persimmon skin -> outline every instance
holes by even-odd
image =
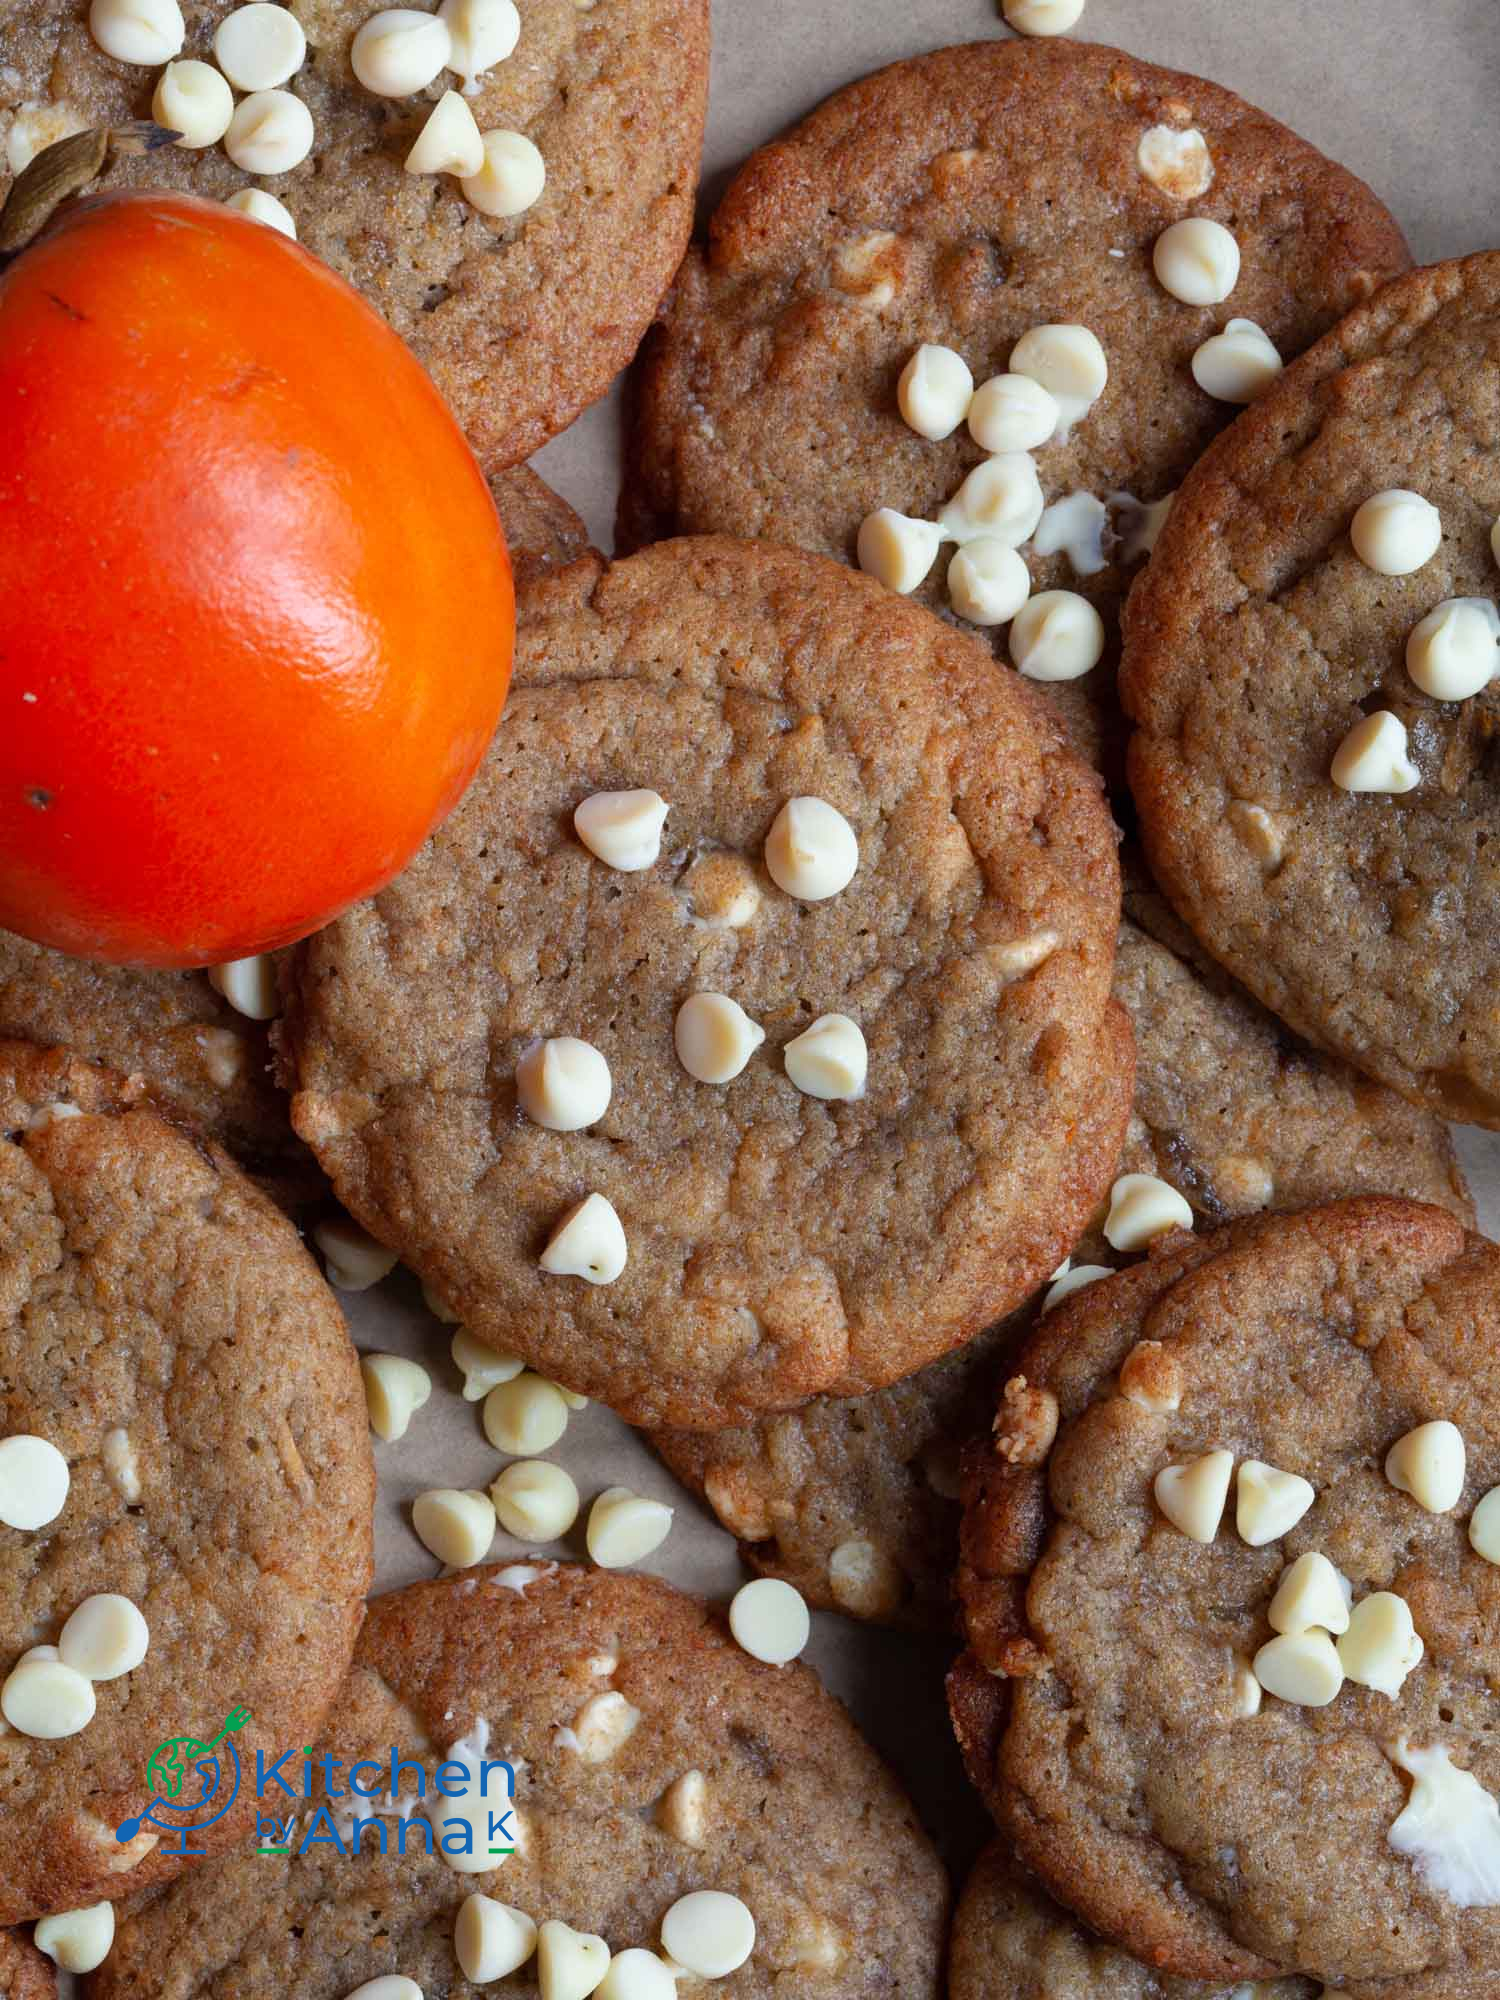
[[[492,736],[507,690],[514,634],[514,589],[502,530],[481,471],[440,396],[409,351],[348,285],[286,237],[221,205],[178,194],[121,191],[72,204],[0,276],[0,927],[83,956],[160,967],[211,964],[288,944],[389,881],[458,799]]]

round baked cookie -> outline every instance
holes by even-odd
[[[243,1760],[316,1731],[346,1671],[370,1578],[373,1477],[367,1419],[353,1350],[335,1303],[291,1225],[215,1146],[174,1129],[141,1101],[139,1087],[59,1052],[0,1043],[0,1197],[6,1223],[0,1259],[0,1439],[39,1437],[68,1463],[62,1510],[40,1527],[0,1524],[0,1682],[34,1645],[52,1645],[83,1601],[102,1594],[128,1597],[149,1626],[149,1650],[134,1669],[94,1684],[94,1715],[79,1732],[51,1738],[11,1721],[0,1737],[0,1920],[11,1923],[130,1894],[176,1872],[150,1827],[121,1846],[114,1830],[151,1804],[147,1759],[169,1737],[209,1742],[234,1707],[251,1712],[235,1739]],[[237,1806],[195,1841],[210,1850],[241,1836],[254,1814],[248,1783]],[[36,1490],[37,1474],[3,1469],[0,1508]]]
[[[57,1984],[53,1962],[36,1949],[24,1933],[14,1930],[0,1931],[0,1995],[5,2000],[55,2000]]]
[[[1411,631],[1443,600],[1497,595],[1491,532],[1500,509],[1500,253],[1418,271],[1359,310],[1301,361],[1190,477],[1129,618],[1123,695],[1137,726],[1130,767],[1146,842],[1161,882],[1204,943],[1296,1028],[1401,1091],[1460,1121],[1500,1127],[1500,1025],[1492,1002],[1500,966],[1500,821],[1491,749],[1500,703],[1494,681],[1466,698],[1436,699],[1413,681],[1405,657]],[[1424,494],[1441,514],[1441,544],[1419,568],[1393,577],[1368,568],[1351,546],[1351,519],[1368,498],[1394,487]],[[1406,793],[1346,791],[1332,781],[1333,758],[1351,729],[1384,710],[1405,730]]]
[[[1024,1343],[1000,1403],[992,1446],[972,1448],[961,1574],[973,1668],[955,1679],[954,1719],[990,1808],[1028,1866],[1090,1926],[1168,1973],[1219,1982],[1302,1974],[1358,2000],[1474,2000],[1494,1991],[1500,1959],[1500,1749],[1494,1733],[1494,1678],[1500,1667],[1500,1571],[1470,1544],[1476,1505],[1500,1477],[1500,1250],[1433,1206],[1369,1196],[1168,1242],[1145,1263],[1077,1293]],[[1247,1461],[1307,1481],[1314,1493],[1276,1491],[1239,1533]],[[1218,1459],[1230,1453],[1237,1471],[1216,1531]],[[1402,1466],[1430,1448],[1440,1486]],[[1387,1458],[1415,1430],[1432,1423],[1457,1427],[1422,1439]],[[1338,1655],[1326,1628],[1356,1620]]]
[[[453,1946],[454,1918],[471,1891],[604,1939],[612,1951],[659,1948],[663,1915],[683,1896],[705,1889],[740,1898],[755,1920],[749,1960],[712,1988],[729,2000],[825,1990],[847,2000],[894,1994],[937,2000],[948,1899],[945,1873],[892,1776],[806,1666],[764,1666],[734,1645],[719,1613],[654,1578],[547,1564],[416,1586],[374,1601],[324,1746],[346,1764],[373,1753],[388,1769],[392,1746],[433,1771],[452,1745],[515,1765],[516,1852],[490,1873],[462,1874],[412,1834],[401,1857],[390,1817],[387,1858],[365,1831],[357,1856],[323,1847],[282,1859],[247,1852],[188,1871],[165,1894],[122,1922],[114,1949],[90,1985],[92,2000],[155,2000],[169,1959],[175,2000],[257,2000],[279,1991],[306,2000],[341,2000],[368,1979],[399,1973],[430,1995],[534,1994],[537,1964],[478,1987],[460,1973]],[[354,1802],[346,1797],[330,1810],[352,1846]]]
[[[1441,1121],[1295,1040],[1195,947],[1153,890],[1128,886],[1115,970],[1115,994],[1131,1018],[1137,1049],[1135,1104],[1118,1172],[1155,1174],[1180,1191],[1206,1226],[1268,1207],[1285,1210],[1355,1192],[1395,1192],[1442,1205],[1472,1227],[1474,1210]],[[675,1473],[706,1496],[753,1568],[788,1579],[813,1603],[886,1622],[944,1629],[952,1623],[961,1448],[978,1431],[1018,1340],[1036,1323],[1039,1298],[979,1338],[913,1376],[861,1398],[815,1400],[801,1409],[714,1433],[657,1432],[652,1441]],[[1102,1209],[1072,1254],[1073,1265],[1114,1266],[1124,1261],[1101,1234]],[[1145,923],[1177,947],[1176,952],[1138,926]]]
[[[453,177],[406,173],[403,164],[436,100],[462,80],[446,71],[420,94],[378,98],[356,81],[348,57],[354,34],[376,10],[364,0],[297,0],[292,9],[307,33],[308,59],[285,86],[313,116],[312,154],[291,172],[253,181],[218,147],[161,150],[113,166],[103,185],[160,185],[223,200],[249,185],[263,185],[292,212],[302,244],[365,293],[431,372],[488,470],[524,460],[599,396],[629,359],[669,283],[688,238],[707,100],[708,0],[641,0],[584,7],[575,0],[527,0],[515,54],[481,76],[469,106],[481,130],[519,130],[542,152],[547,184],[535,206],[508,222],[478,212]],[[89,33],[87,0],[18,0],[7,11],[0,81],[0,189],[36,150],[77,128],[150,115],[158,72],[105,56]],[[211,61],[214,35],[233,0],[184,0],[185,57]]]
[[[1092,1938],[1015,1865],[998,1840],[983,1852],[968,1878],[956,1909],[950,1937],[948,2000],[1311,2000],[1318,1989],[1302,1980],[1262,1982],[1254,1989],[1203,1984],[1160,1975],[1131,1957]]]
[[[710,1428],[826,1391],[849,1394],[900,1377],[962,1342],[1025,1296],[1072,1245],[1107,1182],[1129,1105],[1129,1028],[1108,994],[1119,893],[1115,838],[1098,779],[1069,749],[1053,713],[970,639],[841,566],[794,551],[713,539],[665,544],[612,567],[592,556],[522,591],[516,681],[486,764],[453,815],[396,882],[299,948],[284,1031],[295,1119],[350,1211],[428,1281],[474,1332],[638,1422]],[[516,1063],[540,1036],[586,1040],[607,1060],[613,1095],[588,1130],[545,1130],[518,1109]],[[817,901],[778,888],[763,857],[786,802],[808,796],[846,816],[860,850],[853,880]],[[574,809],[593,793],[648,788],[671,804],[658,859],[633,873],[606,865],[575,836]],[[674,1020],[692,992],[723,992],[766,1034],[729,1084],[698,1083],[675,1054]],[[611,1203],[623,1227],[628,1261],[612,1283],[548,1273],[539,1261],[553,1231],[591,1193]],[[806,1095],[787,1075],[786,1045],[829,1014],[857,1023],[869,1055],[863,1095]]]
[[[1095,573],[1081,577],[1066,554],[1025,550],[1034,590],[1077,589],[1099,607],[1108,632],[1103,661],[1086,679],[1047,686],[1096,755],[1115,736],[1116,611],[1145,545],[1139,507],[1168,495],[1236,407],[1205,394],[1190,371],[1194,351],[1233,317],[1254,321],[1289,359],[1410,260],[1398,226],[1364,183],[1221,86],[1080,41],[995,40],[902,61],[847,88],[745,164],[714,215],[707,252],[691,252],[638,370],[621,535],[632,544],[670,533],[721,532],[790,542],[853,562],[860,522],[881,507],[933,519],[984,455],[963,424],[942,443],[917,435],[898,412],[898,377],[920,343],[950,346],[980,383],[1006,371],[1016,342],[1040,324],[1084,324],[1103,343],[1110,377],[1103,394],[1066,437],[1041,446],[1035,462],[1049,504],[1080,493],[1111,505],[1101,545],[1096,523],[1082,538]],[[1153,273],[1153,245],[1172,223],[1206,216],[1231,230],[1242,254],[1238,282],[1222,305],[1194,307],[1167,294]],[[946,550],[920,593],[932,606],[948,607]],[[1004,657],[1004,632],[987,635]]]

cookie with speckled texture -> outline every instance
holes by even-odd
[[[352,1214],[432,1284],[472,1331],[636,1421],[713,1427],[823,1392],[853,1393],[910,1373],[1016,1305],[1070,1248],[1105,1187],[1129,1106],[1130,1033],[1109,992],[1119,895],[1115,837],[1098,779],[1069,748],[1053,711],[968,637],[839,565],[789,549],[711,539],[664,544],[612,567],[593,556],[522,592],[516,680],[491,752],[459,807],[397,881],[298,949],[282,1040],[295,1087],[293,1116]],[[784,801],[810,793],[847,814],[860,844],[860,869],[845,890],[820,902],[794,901],[766,872],[763,844]],[[604,1118],[584,1132],[544,1131],[518,1111],[515,1063],[537,1036],[589,1040],[609,1061],[614,1093]],[[766,1029],[766,1042],[726,1087],[694,1082],[675,1057],[673,1020],[693,990],[728,992]],[[580,845],[571,815],[591,792],[645,786],[672,804],[659,860],[634,874],[610,869]],[[858,1100],[804,1096],[784,1073],[784,1044],[835,1010],[857,1020],[869,1045],[869,1083]],[[548,1275],[537,1260],[557,1219],[591,1190],[610,1199],[622,1220],[630,1257],[613,1284]]]
[[[584,553],[589,545],[588,530],[576,511],[526,464],[490,477],[490,488],[501,516],[513,569],[519,582],[562,566]]]
[[[307,104],[317,133],[311,156],[290,173],[259,182],[231,164],[222,148],[164,150],[112,166],[102,185],[158,185],[223,200],[248,185],[265,185],[293,214],[302,244],[363,292],[429,369],[489,471],[527,458],[605,391],[633,352],[680,260],[690,228],[707,94],[708,0],[526,0],[516,53],[480,78],[470,106],[481,129],[519,129],[541,149],[548,183],[535,207],[507,222],[478,213],[452,177],[408,174],[402,164],[436,99],[460,80],[448,72],[413,97],[377,98],[356,82],[348,61],[352,36],[374,10],[362,0],[293,0],[310,46],[307,63],[285,87]],[[86,125],[149,116],[157,73],[106,57],[88,34],[86,0],[13,0],[5,11],[0,79],[0,186],[37,148]],[[211,59],[212,38],[229,0],[187,0],[185,56]]]
[[[1290,357],[1410,260],[1397,224],[1363,183],[1230,91],[1107,48],[1062,40],[985,42],[901,61],[845,89],[742,167],[714,215],[707,252],[691,252],[638,370],[621,535],[629,545],[670,533],[722,532],[789,542],[853,561],[859,522],[880,506],[932,517],[983,455],[963,427],[944,443],[919,438],[899,417],[898,375],[919,342],[951,344],[979,382],[1005,370],[1017,339],[1041,322],[1085,323],[1104,343],[1111,381],[1086,418],[1036,455],[1047,500],[1079,493],[1152,502],[1169,493],[1234,410],[1199,390],[1189,369],[1194,350],[1232,316],[1255,320]],[[1138,552],[1129,509],[1113,514],[1094,574],[1078,577],[1065,555],[1027,552],[1035,588],[1079,588],[1097,604],[1110,631],[1104,662],[1082,681],[1048,686],[1087,745],[1119,753],[1113,624]],[[1188,214],[1213,217],[1233,230],[1243,252],[1240,279],[1225,305],[1194,308],[1169,297],[1152,274],[1151,247],[1165,227]],[[1142,138],[1157,128],[1198,131],[1207,150],[1142,170]],[[943,554],[922,593],[927,603],[947,607]]]
[[[420,1851],[422,1816],[383,1819],[391,1851],[382,1859],[365,1832],[359,1857],[339,1858],[328,1847],[285,1860],[245,1854],[190,1871],[148,1908],[123,1920],[114,1951],[90,1983],[91,2000],[158,2000],[169,1963],[174,2000],[254,2000],[294,1991],[300,2000],[340,2000],[369,1978],[402,1973],[430,1996],[471,2000],[452,1947],[454,1916],[471,1890],[604,1938],[613,1951],[658,1946],[662,1916],[681,1895],[710,1888],[741,1897],[755,1918],[756,1942],[748,1962],[712,1987],[727,2000],[828,1992],[844,2000],[937,2000],[948,1897],[943,1869],[892,1776],[806,1666],[766,1667],[732,1643],[719,1612],[651,1577],[550,1565],[506,1573],[524,1589],[504,1588],[493,1569],[375,1599],[326,1743],[346,1763],[365,1751],[389,1763],[391,1745],[433,1767],[456,1742],[516,1765],[517,1851],[490,1874],[467,1875]],[[536,1961],[481,1990],[507,1996],[536,1994]],[[590,1723],[591,1702],[624,1719],[615,1736]],[[395,1826],[410,1825],[406,1856],[397,1858]],[[353,1837],[348,1800],[332,1808]],[[702,1792],[680,1782],[696,1772]]]
[[[133,1673],[96,1687],[97,1712],[83,1733],[53,1742],[0,1733],[0,1918],[9,1923],[132,1893],[176,1872],[149,1828],[121,1847],[114,1828],[147,1806],[146,1761],[161,1740],[189,1733],[207,1742],[231,1706],[243,1702],[253,1716],[237,1740],[242,1757],[302,1740],[319,1726],[347,1668],[370,1579],[373,1476],[366,1412],[353,1349],[335,1302],[289,1222],[218,1149],[168,1126],[124,1080],[58,1052],[0,1043],[0,1432],[48,1438],[68,1460],[72,1479],[62,1514],[34,1533],[0,1526],[0,1674],[33,1644],[51,1642],[79,1602],[97,1592],[126,1594],[150,1625],[150,1651]],[[206,1849],[228,1845],[254,1821],[249,1786],[239,1806],[201,1836]]]
[[[1099,1933],[1176,1976],[1223,1982],[1301,1974],[1360,2000],[1482,2000],[1500,1978],[1500,1910],[1462,1907],[1427,1871],[1442,1860],[1398,1851],[1387,1838],[1413,1793],[1391,1745],[1441,1746],[1491,1794],[1500,1789],[1493,1688],[1500,1665],[1500,1572],[1470,1548],[1467,1526],[1476,1501],[1500,1479],[1500,1250],[1433,1206],[1369,1196],[1281,1217],[1256,1217],[1199,1240],[1178,1232],[1142,1264],[1074,1294],[1022,1346],[988,1445],[973,1447],[966,1466],[962,1592],[972,1655],[951,1686],[958,1733],[993,1814],[1046,1886]],[[1272,1635],[1266,1612],[1284,1565],[1316,1549],[1349,1579],[1356,1602],[1378,1589],[1402,1595],[1426,1650],[1395,1698],[1347,1681],[1326,1707],[1299,1706],[1268,1694],[1247,1714],[1235,1678]],[[1312,1506],[1280,1541],[1252,1548],[1235,1531],[1233,1497],[1215,1539],[1199,1544],[1166,1521],[1152,1495],[1160,1471],[1218,1448],[1303,1475],[1316,1489]],[[1386,1452],[1410,1428],[1440,1418],[1456,1423],[1468,1447],[1463,1492],[1452,1512],[1430,1514],[1383,1476]]]
[[[1494,764],[1500,681],[1464,701],[1440,702],[1418,689],[1404,668],[1410,629],[1444,598],[1496,595],[1491,531],[1500,507],[1500,257],[1492,253],[1414,273],[1352,315],[1309,354],[1205,459],[1189,480],[1128,617],[1123,695],[1137,726],[1130,753],[1131,780],[1155,873],[1202,942],[1294,1027],[1395,1088],[1455,1119],[1500,1128],[1500,850]],[[1417,572],[1393,578],[1370,571],[1352,551],[1349,523],[1364,499],[1393,485],[1423,491],[1441,510],[1444,539]],[[1421,782],[1405,795],[1349,794],[1332,784],[1330,762],[1351,725],[1382,709],[1404,724]]]
[[[22,1931],[0,1931],[0,2000],[55,2000],[57,1989],[55,1969],[51,1960],[38,1951]]]

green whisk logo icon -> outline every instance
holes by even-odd
[[[177,1845],[167,1845],[160,1851],[177,1855],[201,1855],[207,1851],[188,1846],[188,1835],[201,1833],[231,1810],[239,1793],[242,1777],[238,1749],[232,1739],[251,1719],[250,1710],[237,1705],[230,1711],[216,1735],[206,1744],[189,1735],[166,1739],[153,1750],[146,1767],[147,1785],[155,1795],[145,1811],[118,1826],[115,1837],[122,1844],[132,1841],[146,1824],[176,1837]]]

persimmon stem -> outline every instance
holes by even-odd
[[[111,128],[102,127],[71,135],[38,152],[14,181],[0,211],[0,261],[15,255],[35,239],[62,203],[85,189],[116,158],[146,153],[176,141],[179,133],[144,119]]]

